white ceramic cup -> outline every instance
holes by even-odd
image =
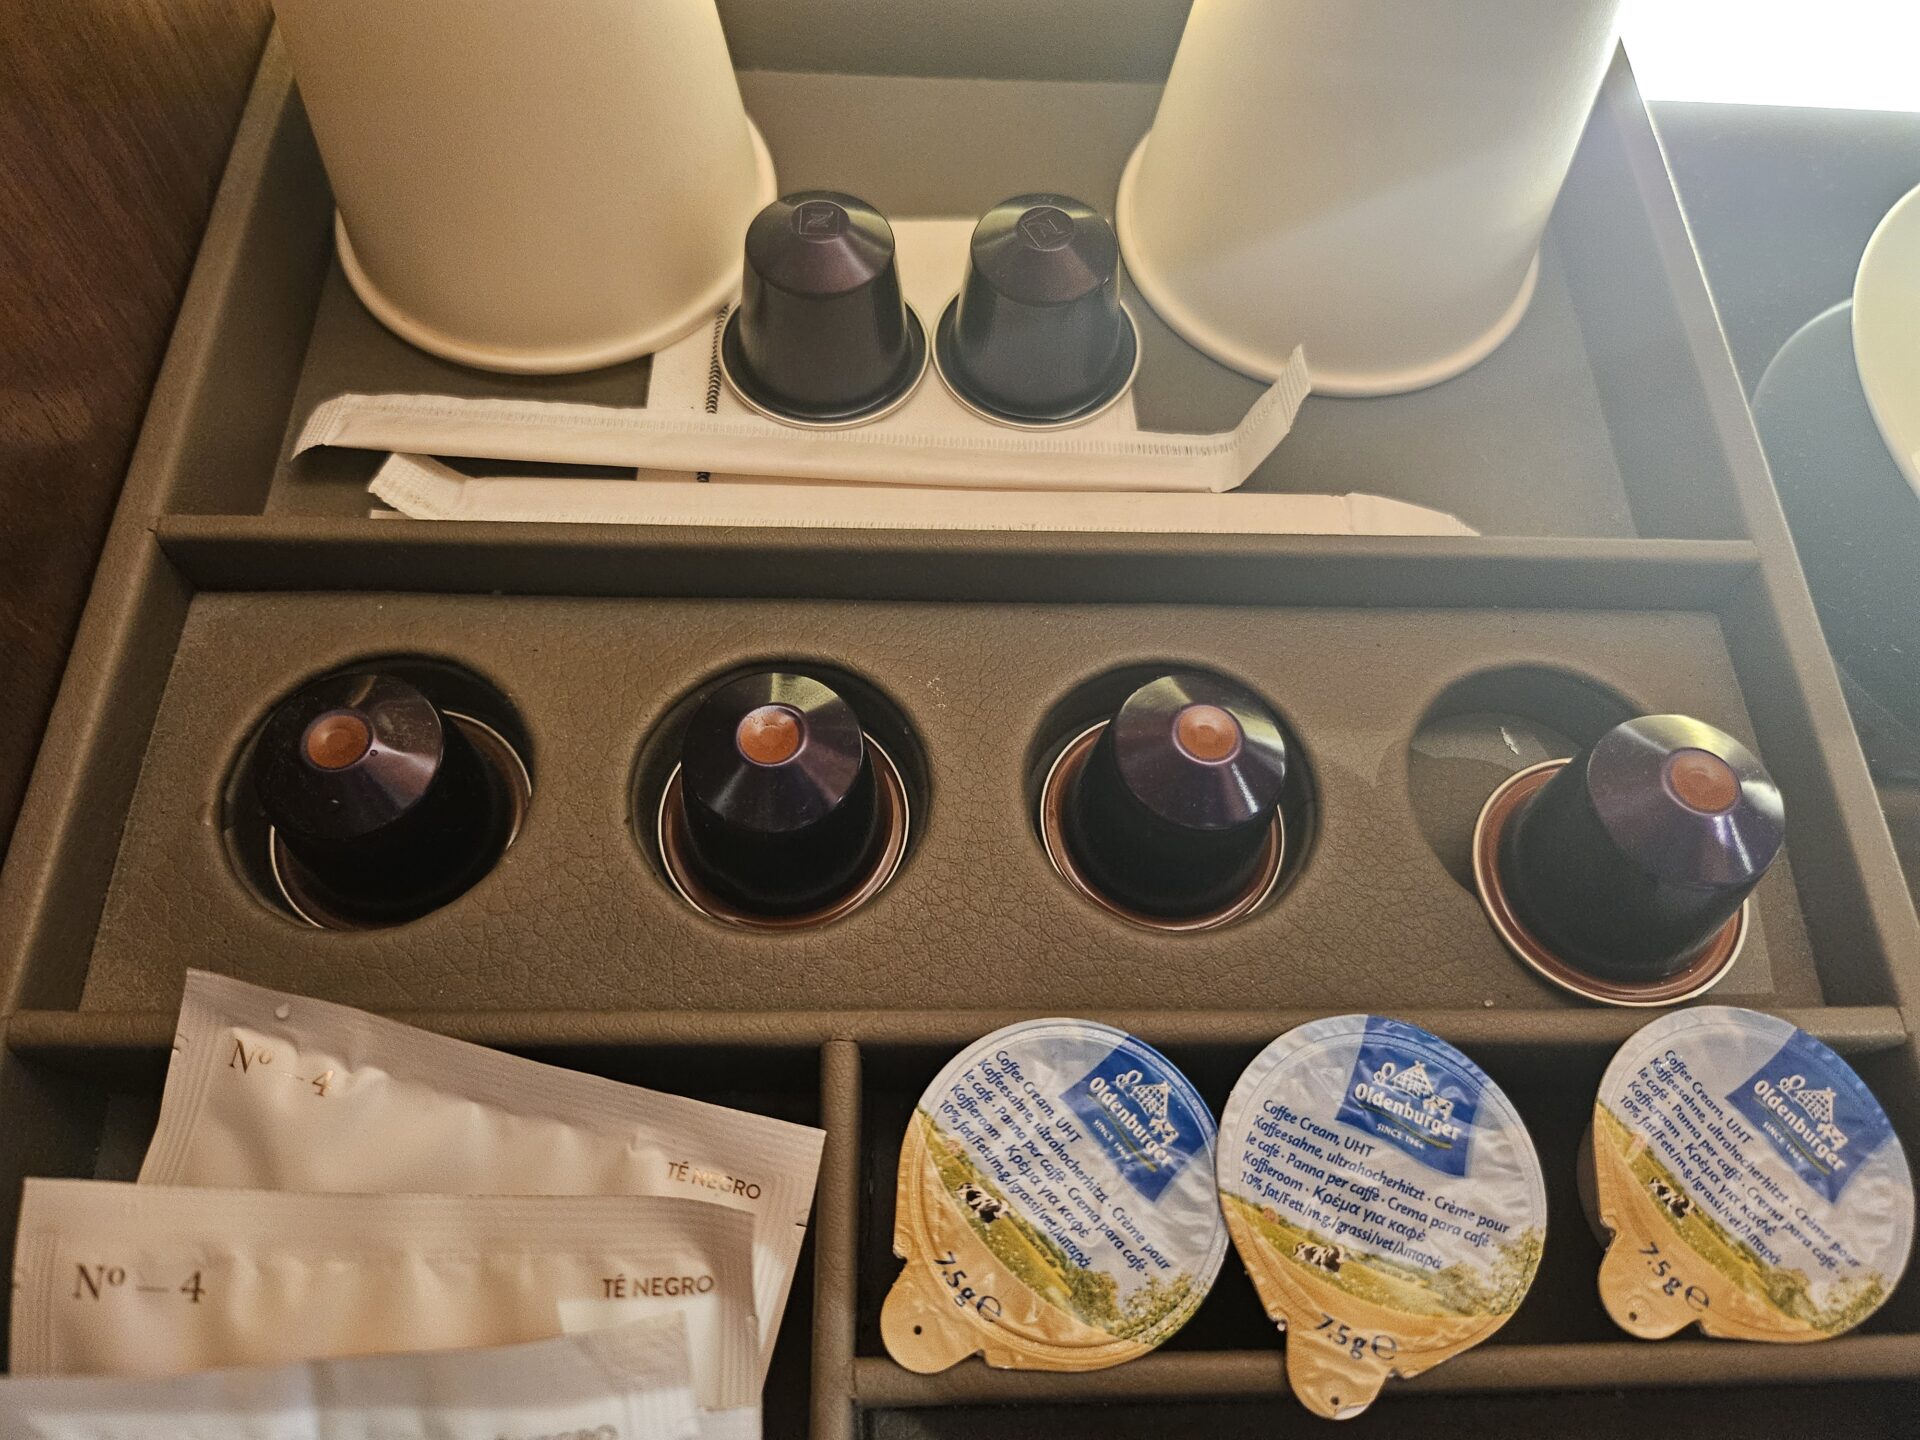
[[[1533,296],[1539,245],[1615,47],[1617,0],[1196,0],[1151,132],[1131,158],[1116,213],[1128,272],[1161,317],[1194,346],[1248,375],[1273,378],[1303,343],[1316,391],[1340,396],[1413,391],[1452,377],[1484,358],[1515,329]]]
[[[425,350],[474,366],[513,372],[577,372],[655,351],[707,321],[737,287],[746,224],[776,192],[771,158],[745,112],[713,0],[274,0],[280,30],[335,194],[337,247],[347,276],[368,308],[399,335]]]

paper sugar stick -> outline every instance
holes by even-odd
[[[425,456],[394,455],[370,485],[371,493],[410,519],[860,529],[952,529],[989,531],[1417,536],[1472,536],[1477,532],[1444,512],[1374,495],[1208,494],[1005,492],[983,505],[980,492],[956,489],[803,484],[497,478],[473,479]]]
[[[320,404],[302,431],[295,453],[323,445],[485,459],[588,464],[858,483],[996,489],[1222,492],[1238,487],[1287,435],[1309,388],[1304,355],[1297,352],[1286,373],[1257,400],[1234,432],[1206,436],[1146,435],[1126,438],[986,429],[977,434],[903,432],[885,428],[801,433],[758,420],[564,403],[470,399],[446,396],[346,394]]]

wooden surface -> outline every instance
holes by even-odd
[[[0,0],[0,662],[0,852],[4,849],[140,421],[269,21],[268,0]]]

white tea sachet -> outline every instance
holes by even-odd
[[[164,1378],[0,1378],[0,1434],[11,1440],[154,1440],[161,1436],[208,1440],[391,1440],[397,1436],[431,1436],[435,1440],[552,1440],[556,1437],[593,1437],[597,1440],[692,1440],[702,1434],[691,1374],[684,1317],[669,1313],[589,1334],[494,1348],[311,1361],[273,1367],[211,1371]]]
[[[175,1188],[96,1181],[30,1179],[26,1182],[16,1251],[11,1364],[16,1375],[175,1375],[213,1368],[513,1344],[558,1336],[562,1303],[603,1298],[636,1301],[623,1320],[677,1312],[685,1317],[696,1396],[704,1409],[725,1410],[757,1405],[760,1385],[750,1266],[753,1218],[743,1211],[663,1197],[543,1197],[310,1194]]]
[[[805,1234],[825,1136],[818,1129],[561,1069],[448,1038],[340,1005],[294,996],[195,970],[189,973],[158,1126],[139,1179],[141,1184],[322,1192],[676,1196],[751,1213],[753,1225],[753,1297],[760,1326],[763,1377]]]

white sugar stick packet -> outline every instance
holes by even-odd
[[[1241,485],[1288,433],[1309,389],[1304,356],[1297,352],[1286,374],[1261,396],[1233,432],[1202,436],[1145,433],[1132,437],[1020,432],[983,426],[979,433],[902,431],[883,427],[802,433],[758,419],[538,401],[472,399],[448,396],[347,393],[324,402],[312,413],[296,444],[296,454],[321,445],[455,457],[615,466],[848,483],[978,489],[1225,492]]]
[[[166,1378],[0,1378],[0,1434],[12,1440],[392,1440],[398,1436],[453,1440],[574,1440],[693,1440],[702,1434],[691,1374],[685,1320],[678,1313],[654,1316],[602,1331],[504,1347],[300,1362],[276,1367],[216,1370]]]
[[[140,1184],[323,1192],[675,1196],[750,1214],[752,1225],[752,1297],[760,1329],[762,1377],[783,1314],[811,1208],[825,1132],[809,1127],[510,1056],[352,1009],[197,971],[189,972],[157,1128],[140,1175]]]
[[[760,1385],[750,1274],[752,1219],[745,1212],[661,1197],[330,1195],[176,1188],[97,1181],[29,1179],[25,1185],[16,1252],[10,1361],[15,1375],[160,1376],[237,1366],[515,1344],[557,1336],[561,1304],[618,1295],[633,1302],[621,1320],[676,1313],[684,1317],[696,1398],[707,1411],[757,1407]]]
[[[389,457],[369,487],[371,494],[411,519],[795,528],[971,530],[975,531],[1409,536],[1470,536],[1478,533],[1451,514],[1375,495],[1191,494],[1006,491],[984,500],[980,491],[930,488],[734,482],[686,483],[548,478],[470,478],[429,457],[398,454]]]

